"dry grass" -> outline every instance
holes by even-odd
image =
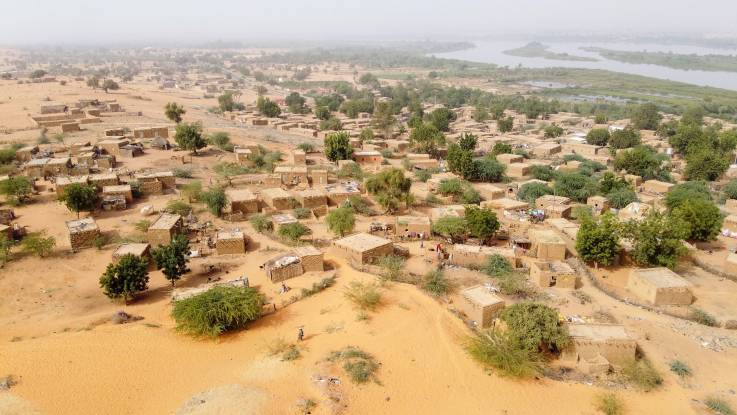
[[[365,283],[354,281],[353,280],[346,289],[344,294],[347,299],[355,305],[358,309],[372,311],[377,308],[381,301],[381,292],[379,286],[374,283]]]

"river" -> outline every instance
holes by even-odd
[[[526,41],[477,41],[474,48],[446,53],[433,54],[440,58],[456,59],[514,67],[519,65],[530,68],[564,67],[577,68],[600,69],[624,73],[682,82],[702,86],[709,86],[737,91],[737,72],[725,72],[675,69],[651,64],[632,64],[606,59],[593,52],[586,52],[579,48],[588,46],[605,48],[615,50],[638,51],[658,51],[685,54],[722,54],[736,55],[737,50],[713,49],[688,45],[665,45],[645,43],[624,43],[612,42],[608,43],[590,42],[542,42],[550,46],[549,51],[559,53],[567,53],[571,55],[598,58],[596,62],[557,60],[511,56],[503,53],[503,51],[525,46]]]

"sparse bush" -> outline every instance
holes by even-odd
[[[385,280],[390,281],[395,281],[399,280],[402,276],[404,272],[405,260],[403,257],[392,255],[387,255],[389,256],[384,256],[379,259],[378,264],[384,270],[380,276]]]
[[[365,383],[371,380],[377,381],[375,373],[379,368],[379,364],[373,356],[356,347],[350,346],[338,351],[334,351],[330,353],[327,360],[333,362],[343,361],[343,368],[350,378],[355,383]]]
[[[305,298],[313,295],[324,290],[330,286],[334,285],[335,281],[335,276],[334,276],[324,278],[318,282],[312,284],[311,288],[308,289],[302,288],[301,294],[301,298]]]
[[[143,219],[139,221],[134,225],[136,229],[137,230],[144,233],[147,232],[149,227],[150,227],[151,223],[149,220]]]
[[[176,178],[192,178],[192,169],[188,168],[175,168],[171,170],[173,174]]]
[[[452,284],[447,278],[442,270],[436,270],[428,272],[424,277],[424,280],[422,286],[423,289],[432,295],[438,297],[448,294],[452,288]]]
[[[181,200],[172,200],[167,203],[166,212],[183,216],[189,215],[192,210],[191,206],[185,202]]]
[[[490,256],[483,270],[487,275],[497,277],[501,277],[506,276],[512,273],[513,269],[510,263],[503,256],[496,254]]]
[[[511,273],[499,279],[499,287],[501,292],[506,295],[519,296],[527,296],[530,292],[527,282],[526,278],[522,275],[514,273]]]
[[[470,339],[468,349],[472,357],[484,365],[498,370],[500,375],[518,378],[528,378],[539,374],[543,368],[539,354],[535,351],[519,347],[515,340],[508,333],[493,329],[479,333]]]
[[[306,219],[312,216],[312,211],[308,208],[295,208],[293,211],[293,215],[298,219]]]
[[[227,203],[227,197],[224,191],[221,187],[213,187],[204,192],[201,193],[200,198],[206,205],[211,214],[215,216],[220,216]]]
[[[346,201],[343,206],[351,208],[354,212],[367,216],[373,216],[376,214],[369,204],[365,199],[358,195],[354,195],[349,197]]]
[[[650,391],[660,386],[663,381],[662,377],[647,359],[631,359],[623,365],[622,374],[627,381],[643,391],[646,392]]]
[[[735,415],[735,411],[731,407],[728,402],[720,398],[712,396],[707,398],[703,403],[712,411],[718,415]]]
[[[249,221],[256,231],[260,233],[263,233],[267,231],[271,231],[273,228],[273,223],[267,215],[263,214],[254,214],[249,217]]]
[[[296,346],[297,345],[290,345],[287,349],[282,355],[282,360],[285,361],[290,361],[298,359],[302,356],[299,350]]]
[[[597,396],[595,406],[597,410],[606,415],[621,415],[624,411],[624,406],[616,394],[610,392],[608,393],[603,393]]]
[[[311,143],[306,142],[302,142],[296,147],[299,149],[305,152],[306,153],[310,153],[316,150],[313,144]]]
[[[22,250],[42,258],[48,256],[56,245],[56,239],[52,236],[46,236],[45,231],[32,233],[25,236],[21,243]]]
[[[675,360],[670,363],[670,370],[681,378],[689,377],[692,375],[692,371],[690,367],[685,363],[679,360]]]
[[[706,325],[704,326],[714,327],[718,325],[717,320],[711,315],[703,310],[696,308],[692,308],[690,312],[690,319],[699,324]]]
[[[108,241],[106,237],[103,234],[99,235],[93,240],[93,244],[98,250],[102,250],[104,248]]]
[[[246,287],[237,287],[222,285],[214,287],[203,293],[175,302],[172,311],[172,316],[176,322],[177,330],[196,337],[216,337],[227,331],[238,329],[243,327],[249,322],[259,317],[265,300],[263,295],[254,288]]]
[[[380,303],[381,299],[381,292],[377,284],[373,283],[365,283],[356,281],[352,281],[346,289],[344,293],[345,297],[357,307],[362,310],[370,310],[372,311],[376,309]]]
[[[280,226],[278,230],[278,235],[283,238],[291,242],[295,242],[299,241],[301,237],[310,234],[311,230],[307,227],[299,222],[285,224]]]

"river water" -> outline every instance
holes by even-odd
[[[615,50],[638,51],[658,51],[685,54],[714,54],[737,55],[737,50],[716,49],[687,45],[668,45],[637,43],[564,42],[543,42],[550,46],[549,51],[599,59],[597,62],[554,60],[542,58],[531,58],[506,55],[503,51],[522,47],[527,42],[521,41],[477,41],[474,48],[446,53],[433,54],[438,57],[496,64],[500,66],[538,68],[561,67],[599,69],[682,82],[696,85],[717,87],[737,91],[737,72],[683,70],[648,64],[632,64],[606,59],[596,53],[583,51],[580,47],[600,47]]]

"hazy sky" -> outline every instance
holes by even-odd
[[[183,41],[290,39],[320,40],[330,38],[341,40],[380,38],[424,37],[439,38],[472,38],[480,34],[557,32],[566,33],[596,32],[639,33],[679,32],[702,33],[737,33],[737,1],[733,0],[484,0],[375,0],[369,1],[341,0],[74,0],[1,0],[0,44],[31,43],[79,43]]]

